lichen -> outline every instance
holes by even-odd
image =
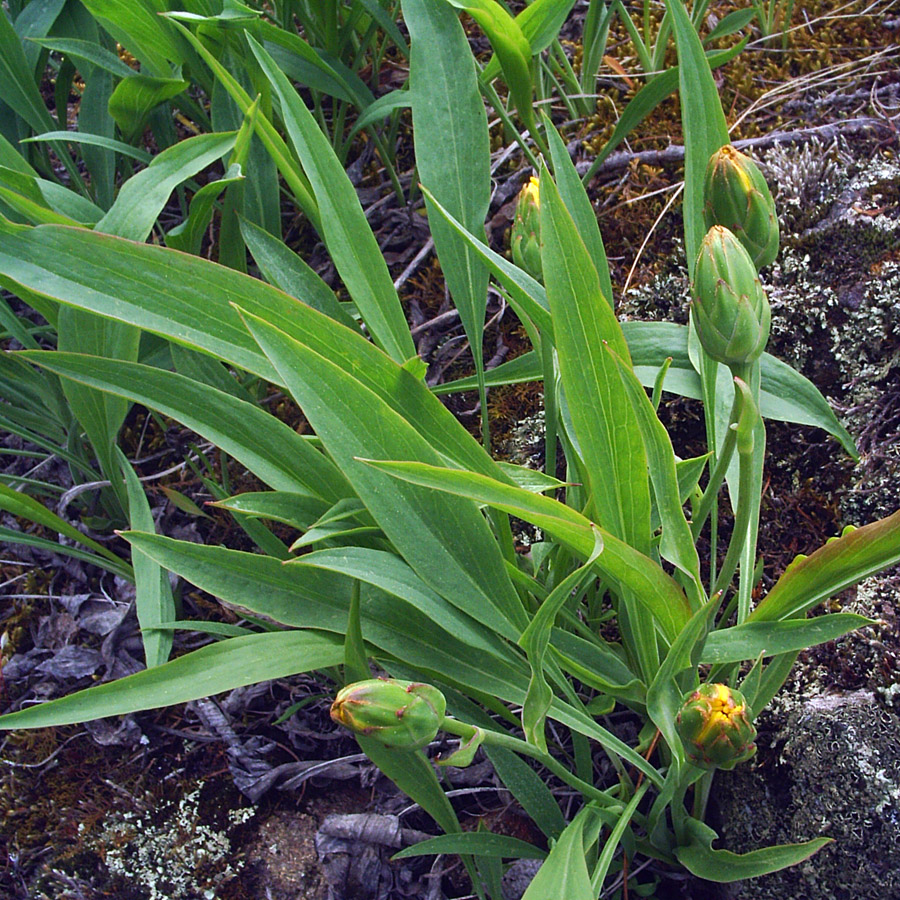
[[[214,900],[217,890],[237,876],[245,861],[234,858],[228,831],[213,828],[202,819],[200,807],[200,792],[198,788],[182,795],[160,818],[159,813],[119,811],[107,817],[97,841],[97,849],[111,874],[125,880],[130,886],[143,888],[149,900]],[[239,808],[227,812],[231,826],[241,825],[255,814],[254,808]]]

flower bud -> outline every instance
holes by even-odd
[[[779,249],[779,228],[774,201],[765,179],[754,161],[730,145],[725,145],[712,156],[707,167],[704,188],[706,228],[721,224],[732,231],[748,252],[757,270],[773,262]]]
[[[684,743],[688,760],[699,767],[729,769],[753,756],[757,746],[753,743],[757,732],[749,717],[746,701],[740,693],[722,684],[703,684],[696,690],[686,695],[683,706],[676,719],[676,730]]]
[[[353,683],[340,690],[331,707],[331,718],[355,733],[374,738],[386,745],[403,749],[414,750],[424,747],[435,737],[444,719],[446,704],[443,694],[433,686],[427,684],[375,678]]]
[[[520,191],[517,202],[514,222],[510,234],[511,251],[514,263],[537,280],[542,280],[542,267],[540,251],[540,222],[539,179],[532,175],[529,181]]]
[[[705,351],[714,359],[729,366],[750,363],[762,355],[768,340],[771,316],[769,304],[750,256],[733,234],[724,226],[713,226],[702,240],[694,272],[692,311],[699,339]]]

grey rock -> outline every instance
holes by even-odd
[[[801,865],[736,885],[733,896],[742,900],[760,900],[815,897],[825,900],[883,900],[900,897],[900,718],[878,704],[874,695],[865,690],[839,695],[815,695],[796,706],[770,740],[768,751],[761,747],[760,764],[717,775],[713,790],[713,812],[724,847],[740,853],[777,843],[802,842],[822,835],[835,840]]]

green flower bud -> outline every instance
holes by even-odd
[[[706,228],[721,224],[732,231],[748,252],[758,270],[774,261],[779,248],[779,228],[773,197],[762,174],[752,159],[736,150],[732,145],[725,145],[712,156],[707,167],[704,188]]]
[[[518,197],[514,221],[510,234],[511,251],[514,263],[537,280],[542,280],[542,267],[540,251],[540,220],[539,179],[532,175],[530,180],[522,189]]]
[[[432,685],[377,678],[353,683],[340,690],[331,707],[331,718],[355,733],[374,738],[386,745],[403,749],[414,750],[424,747],[435,737],[445,716],[446,703],[443,694]]]
[[[769,304],[748,253],[732,233],[724,226],[713,226],[701,243],[694,273],[692,310],[698,335],[703,348],[712,358],[729,366],[746,364],[756,360],[763,352],[768,340],[771,316]]]
[[[730,769],[753,756],[756,751],[755,739],[757,732],[749,717],[746,701],[740,693],[722,684],[703,684],[696,690],[686,695],[683,706],[676,719],[676,730],[684,743],[688,760],[698,767]]]

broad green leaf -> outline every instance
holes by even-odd
[[[354,331],[358,330],[357,324],[338,302],[334,292],[304,260],[283,242],[259,226],[245,219],[240,219],[240,229],[244,240],[263,276],[269,283],[329,316]]]
[[[241,613],[288,626],[320,629],[344,636],[347,625],[353,579],[323,568],[286,565],[272,557],[186,542],[155,535],[130,532],[125,537],[166,568],[213,595]],[[366,641],[388,656],[396,658],[424,673],[435,672],[443,679],[520,704],[524,698],[527,681],[527,665],[510,650],[501,653],[489,653],[465,641],[468,631],[480,632],[482,644],[492,639],[487,627],[451,608],[444,615],[457,620],[452,630],[445,630],[410,602],[404,597],[363,585],[360,619]]]
[[[0,482],[0,508],[16,517],[26,519],[58,533],[93,551],[108,560],[126,568],[127,564],[113,552],[83,533],[48,509],[41,503],[28,495],[10,488]]]
[[[369,459],[368,464],[402,479],[425,487],[453,493],[480,503],[488,504],[540,527],[567,545],[584,560],[591,555],[595,541],[591,521],[575,510],[551,498],[534,494],[524,489],[499,482],[483,475],[413,462]],[[654,562],[605,530],[599,529],[605,547],[594,565],[608,578],[633,590],[640,601],[659,623],[665,635],[672,641],[690,618],[690,607],[684,594],[673,579]]]
[[[672,563],[688,576],[686,591],[694,609],[698,609],[706,600],[702,585],[699,559],[690,528],[684,514],[676,467],[676,457],[668,433],[656,414],[651,401],[632,369],[624,364],[609,350],[618,365],[622,383],[633,410],[639,431],[643,441],[656,503],[662,527],[659,549],[662,557]]]
[[[35,178],[5,167],[0,167],[0,200],[10,209],[22,216],[30,224],[56,224],[77,226],[84,223],[74,219],[51,208],[45,198],[40,188],[41,179]]]
[[[790,618],[809,610],[845,589],[900,561],[900,510],[888,517],[845,533],[841,537],[831,539],[809,556],[795,559],[748,618],[753,622],[767,622]]]
[[[514,752],[488,744],[484,749],[498,776],[532,820],[549,839],[557,839],[567,825],[561,812],[557,801],[549,787],[533,768]]]
[[[209,505],[251,516],[281,522],[301,530],[307,528],[327,511],[329,504],[309,494],[278,490],[264,492],[246,492],[216,502]]]
[[[690,845],[674,848],[676,857],[691,873],[708,881],[726,883],[764,875],[803,862],[824,846],[832,842],[832,838],[818,838],[802,843],[773,846],[742,854],[738,854],[725,850],[712,850],[712,843],[718,836],[712,828],[689,816],[686,823],[691,839]]]
[[[310,567],[343,575],[380,589],[408,603],[425,614],[429,619],[467,644],[498,655],[508,654],[508,649],[501,639],[483,627],[473,627],[473,620],[460,614],[437,593],[429,588],[404,561],[391,553],[362,547],[347,547],[322,550],[306,554],[289,563],[289,570],[303,570]]]
[[[276,367],[320,439],[390,540],[424,581],[461,609],[484,621],[501,634],[514,640],[523,626],[524,611],[505,571],[499,548],[484,518],[470,502],[455,499],[450,502],[416,486],[402,485],[361,462],[360,458],[405,458],[439,465],[441,456],[409,423],[347,371],[254,316],[246,316],[248,328]]]
[[[118,83],[109,100],[109,113],[113,118],[127,141],[134,141],[143,130],[152,111],[161,104],[179,95],[190,87],[190,82],[180,78],[158,77],[134,73]]]
[[[147,168],[133,176],[122,186],[112,207],[96,226],[96,230],[130,240],[141,242],[147,239],[157,219],[177,186],[202,171],[228,153],[234,145],[236,134],[199,134],[179,142],[156,156]]]
[[[137,244],[85,230],[53,226],[34,228],[5,224],[0,218],[0,269],[9,279],[38,294],[139,327],[242,368],[280,385],[281,377],[246,331],[235,306],[261,317],[352,373],[415,427],[440,452],[461,466],[502,478],[492,459],[420,380],[398,366],[374,345],[301,302],[262,282],[203,259],[146,244]]]
[[[84,4],[97,21],[124,47],[158,76],[169,76],[171,63],[184,63],[184,55],[175,35],[159,13],[166,12],[167,4],[154,2],[154,0],[83,0]]]
[[[393,855],[390,859],[395,860],[427,855],[446,854],[472,854],[478,856],[519,859],[545,859],[548,852],[533,845],[514,837],[483,831],[456,834],[445,834],[413,845]]]
[[[272,680],[336,665],[341,662],[343,654],[342,644],[333,637],[310,631],[290,631],[259,634],[234,638],[207,646],[164,664],[121,679],[0,717],[0,730],[64,725],[186,702],[262,681]]]
[[[299,491],[333,502],[348,495],[349,486],[329,461],[291,428],[263,409],[224,392],[169,371],[124,361],[50,351],[28,351],[23,356],[55,373],[101,391],[107,391],[149,407],[174,418],[232,456],[276,490]]]
[[[319,126],[293,87],[265,50],[249,36],[250,47],[280,100],[282,116],[288,135],[312,187],[321,220],[321,233],[337,270],[361,313],[374,340],[397,362],[402,362],[415,354],[415,347],[382,253],[361,208],[355,189]]]
[[[779,621],[750,621],[738,626],[714,631],[708,635],[701,654],[701,662],[715,664],[741,662],[756,659],[761,656],[768,657],[805,649],[827,641],[834,640],[855,629],[874,624],[874,620],[851,613],[832,613],[809,619],[790,619]]]
[[[157,630],[155,626],[162,622],[173,620],[177,614],[168,575],[157,563],[135,548],[131,556],[135,575],[137,617],[141,630],[147,669],[164,664],[168,660],[172,645],[172,632]],[[120,453],[120,463],[125,480],[129,507],[130,527],[135,530],[155,531],[155,523],[144,491],[133,468],[124,455]]]
[[[650,550],[650,491],[645,453],[639,430],[618,371],[618,367],[605,348],[606,343],[626,365],[632,365],[625,338],[609,303],[603,299],[596,269],[547,171],[541,174],[540,196],[541,202],[542,263],[554,325],[554,341],[558,354],[562,385],[589,479],[588,494],[601,526],[645,554]]]
[[[544,114],[544,124],[550,150],[553,172],[560,195],[575,224],[579,234],[597,271],[600,281],[600,289],[604,299],[613,309],[613,292],[607,258],[594,208],[569,154],[558,132],[548,117]]]
[[[483,398],[483,334],[489,273],[474,249],[434,210],[433,197],[471,233],[482,238],[491,192],[490,149],[487,119],[468,42],[456,15],[444,3],[431,0],[403,0],[403,10],[411,41],[409,96],[412,102],[413,131],[418,177],[431,194],[426,194],[429,225],[444,277],[470,343],[480,392]]]
[[[526,890],[522,900],[548,900],[548,898],[566,898],[566,900],[596,900],[587,867],[583,839],[583,835],[586,823],[592,812],[591,807],[584,807],[562,833]]]
[[[592,642],[562,629],[553,629],[551,647],[561,667],[588,685],[632,706],[643,707],[646,702],[646,687],[624,661],[623,656],[603,641]]]

